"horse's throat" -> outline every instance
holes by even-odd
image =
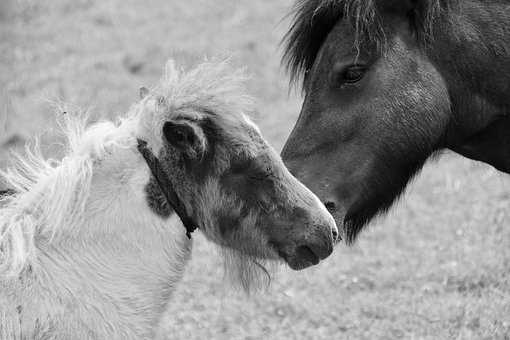
[[[510,174],[510,116],[506,116],[498,119],[480,132],[469,138],[461,146],[452,149],[457,152],[469,158],[487,163],[493,166],[497,169]]]

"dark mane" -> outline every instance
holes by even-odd
[[[295,82],[305,78],[306,73],[310,70],[321,47],[328,34],[339,20],[348,20],[356,31],[355,44],[358,49],[363,42],[370,42],[375,43],[379,46],[385,46],[385,35],[381,10],[388,2],[387,6],[394,6],[395,0],[296,0],[293,19],[290,29],[283,38],[284,50],[283,61],[291,77],[291,82]],[[419,43],[424,43],[432,39],[433,22],[439,15],[449,8],[453,0],[408,0],[415,7],[407,13]]]

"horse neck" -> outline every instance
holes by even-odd
[[[449,87],[452,111],[452,125],[447,135],[447,146],[467,157],[486,162],[503,171],[510,172],[510,96],[510,74],[505,71],[510,70],[510,32],[507,28],[509,13],[507,4],[484,2],[478,0],[458,1],[458,13],[452,13],[451,22],[439,25],[434,42],[429,50],[431,58],[439,68]]]
[[[506,4],[491,4],[477,0],[459,1],[455,11],[460,13],[451,13],[448,18],[443,17],[443,22],[437,25],[434,42],[429,50],[429,55],[438,67],[448,83],[454,106],[455,114],[465,122],[478,126],[485,120],[490,120],[497,115],[509,114],[508,109],[510,102],[507,95],[510,91],[509,73],[505,70],[510,69],[510,32],[507,28],[509,12]],[[472,128],[466,125],[466,129]]]

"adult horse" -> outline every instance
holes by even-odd
[[[161,86],[153,91],[143,90],[141,100],[118,124],[102,122],[86,127],[84,120],[67,113],[61,119],[68,142],[66,156],[60,161],[44,159],[39,152],[30,152],[16,162],[11,170],[0,173],[14,191],[0,198],[0,339],[150,339],[190,256],[191,244],[177,215],[182,218],[185,226],[197,226],[206,237],[226,250],[229,268],[238,272],[241,283],[250,284],[261,260],[281,259],[297,270],[317,263],[332,252],[336,227],[333,219],[318,199],[289,173],[276,153],[263,139],[258,129],[244,114],[251,111],[251,101],[241,89],[241,72],[233,72],[223,63],[206,63],[185,74],[170,66]],[[147,144],[140,155],[137,149],[137,138],[142,138]],[[147,148],[154,150],[159,158],[151,158]]]
[[[351,243],[361,230],[375,215],[388,209],[428,158],[439,150],[447,148],[473,159],[485,162],[504,172],[510,173],[510,6],[506,0],[299,0],[293,24],[286,37],[285,59],[293,80],[302,80],[305,97],[300,116],[282,152],[282,157],[291,171],[320,197],[338,221],[343,222],[346,240]]]

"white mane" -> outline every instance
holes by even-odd
[[[91,190],[91,183],[95,167],[115,148],[134,148],[138,136],[148,141],[153,150],[158,151],[162,144],[161,128],[166,118],[157,109],[147,111],[147,107],[155,108],[155,96],[149,96],[138,104],[134,105],[126,116],[116,124],[110,121],[100,122],[87,127],[87,120],[85,114],[58,113],[58,124],[66,139],[66,153],[62,160],[44,159],[37,139],[32,147],[27,146],[25,155],[13,154],[13,167],[4,171],[0,170],[0,175],[7,185],[17,193],[0,199],[0,279],[17,275],[32,261],[37,244],[51,241],[61,235],[64,231],[79,225]],[[227,63],[204,63],[188,73],[176,70],[172,61],[167,64],[165,75],[154,92],[164,96],[169,104],[176,108],[185,105],[202,105],[213,108],[217,105],[227,109],[226,112],[244,112],[251,98],[240,94],[239,88],[244,78],[242,71],[228,72]],[[222,102],[215,102],[220,97]]]
[[[126,128],[131,119],[117,126],[110,122],[98,123],[87,128],[85,115],[61,114],[59,125],[66,138],[66,154],[62,160],[44,159],[37,139],[32,147],[26,146],[26,155],[13,154],[14,163],[11,168],[0,173],[7,185],[17,193],[0,201],[0,233],[0,277],[16,275],[24,268],[34,254],[35,243],[49,242],[60,235],[64,230],[80,224],[86,202],[89,196],[94,164],[102,159],[113,145],[126,147],[133,142]]]

